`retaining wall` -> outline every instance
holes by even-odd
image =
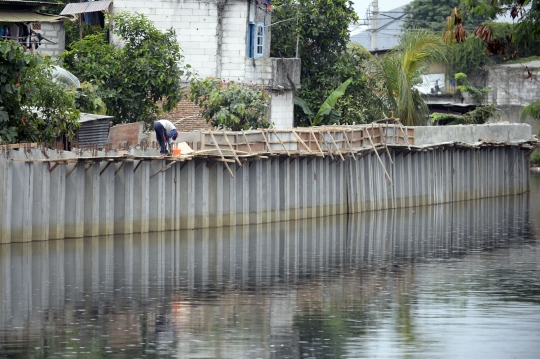
[[[0,243],[22,242],[90,236],[243,225],[313,218],[389,208],[398,208],[525,193],[529,184],[529,165],[525,150],[517,146],[496,146],[473,149],[442,147],[416,152],[399,149],[379,153],[384,169],[373,151],[356,160],[349,156],[343,161],[327,157],[295,157],[281,156],[247,162],[240,167],[235,163],[229,163],[234,179],[224,169],[224,162],[195,158],[191,161],[175,163],[169,170],[150,177],[166,165],[166,160],[116,163],[101,162],[91,166],[60,165],[51,172],[51,164],[39,162],[16,162],[12,158],[36,158],[59,156],[55,151],[34,149],[27,151],[12,150],[0,156]],[[75,155],[64,152],[63,157]]]

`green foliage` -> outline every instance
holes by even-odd
[[[26,52],[19,43],[12,41],[0,41],[0,142],[6,143],[29,142],[52,142],[64,135],[70,140],[73,136],[75,131],[79,126],[78,118],[80,114],[75,105],[75,92],[66,90],[65,86],[52,82],[50,59],[42,58],[39,54]]]
[[[494,0],[490,1],[476,0],[464,0],[463,4],[471,13],[485,16],[491,19],[495,19],[499,14],[509,14],[516,23],[512,37],[512,41],[520,46],[531,42],[540,40],[540,4],[539,0]]]
[[[66,50],[71,50],[71,44],[77,41],[81,40],[80,35],[80,29],[81,23],[78,21],[64,21],[65,34],[65,38]],[[83,20],[82,25],[82,36],[83,38],[90,35],[97,35],[106,36],[108,29],[108,24],[103,28],[93,28],[87,24]]]
[[[436,123],[448,123],[449,125],[468,124],[482,124],[487,122],[491,118],[498,116],[498,109],[492,104],[487,104],[489,105],[480,106],[475,109],[468,112],[462,115],[457,115],[442,113],[431,113],[430,118],[431,122]]]
[[[373,89],[380,98],[384,111],[389,111],[394,116],[400,119],[402,123],[408,126],[426,124],[429,112],[426,104],[418,91],[412,88],[422,82],[422,75],[432,63],[445,60],[446,46],[441,37],[427,30],[419,31],[405,31],[400,38],[399,43],[392,51],[382,57],[370,56],[363,62],[373,83]]]
[[[467,75],[463,73],[456,73],[454,76],[457,84],[457,88],[459,91],[468,93],[472,96],[476,103],[481,104],[485,101],[485,95],[491,91],[491,85],[480,89],[469,84],[467,79]]]
[[[365,55],[352,53],[347,48],[349,40],[349,24],[356,22],[358,18],[349,0],[280,0],[274,2],[272,34],[271,57],[296,57],[296,48],[298,39],[298,55],[301,59],[301,88],[296,95],[301,98],[312,108],[317,108],[339,86],[349,78],[353,79],[346,94],[341,98],[335,109],[343,115],[339,123],[364,123],[379,119],[383,115],[377,106],[377,98],[373,96],[366,79],[364,71],[359,65],[360,61]],[[312,116],[302,111],[295,111],[295,126],[310,126]],[[323,123],[330,121],[330,116],[325,116]]]
[[[82,80],[97,85],[96,91],[106,105],[108,115],[114,116],[113,123],[145,122],[150,124],[155,121],[162,110],[169,111],[175,107],[182,97],[179,80],[183,77],[188,79],[191,75],[190,65],[180,66],[182,57],[175,33],[172,28],[164,33],[156,29],[152,22],[143,15],[123,12],[111,17],[115,25],[113,32],[121,37],[124,43],[122,49],[106,43],[104,34],[90,35],[71,44],[71,49],[62,55],[64,66]],[[161,101],[162,107],[157,106]]]
[[[533,152],[530,158],[530,162],[531,166],[538,167],[540,167],[540,152],[534,151],[536,152]]]
[[[473,36],[468,36],[465,42],[455,43],[449,46],[448,57],[448,74],[454,74],[459,72],[471,75],[473,72],[486,65],[492,63],[492,61],[485,51],[485,44],[479,39]]]
[[[270,95],[262,89],[259,89],[252,86],[236,83],[232,81],[228,82],[213,78],[207,78],[203,80],[192,79],[189,89],[189,100],[195,103],[202,109],[201,116],[215,127],[220,127],[236,131],[244,129],[255,128],[266,128],[270,126],[268,119],[269,105]]]
[[[525,118],[526,116],[530,116],[534,119],[540,120],[540,100],[534,102],[527,106],[523,107],[520,113],[521,118]]]
[[[423,29],[428,29],[434,32],[440,32],[443,28],[443,23],[454,8],[459,8],[461,0],[414,0],[405,6],[404,12],[408,15],[405,18],[403,28],[406,29],[412,29],[416,28]]]
[[[98,94],[99,90],[98,86],[87,82],[82,82],[80,88],[75,89],[75,96],[76,107],[82,112],[90,113],[94,114],[105,115],[107,111],[106,105]]]
[[[309,116],[314,116],[312,121],[311,119],[311,125],[314,126],[320,125],[322,123],[325,116],[329,116],[329,123],[338,123],[341,119],[341,113],[334,108],[335,104],[336,104],[338,99],[344,95],[347,88],[351,83],[353,79],[350,78],[333,91],[323,103],[316,114],[314,115],[309,106],[304,100],[296,96],[295,95],[294,103],[302,108],[305,114]]]

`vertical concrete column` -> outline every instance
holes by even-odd
[[[172,226],[172,230],[177,230],[181,229],[180,221],[180,217],[183,210],[184,210],[184,206],[182,202],[181,189],[180,170],[182,167],[183,163],[178,163],[177,165],[173,166],[172,170],[173,174],[173,189],[174,187],[173,196],[174,196],[173,203],[173,211]]]
[[[236,166],[231,163],[229,165],[231,169],[235,175],[235,177],[231,177],[228,171],[223,172],[223,225],[228,226],[232,226],[236,225],[237,207],[236,180]]]
[[[272,206],[272,222],[279,222],[281,219],[281,203],[282,198],[281,194],[282,188],[282,173],[280,170],[279,158],[272,158],[268,164],[270,168],[272,180],[271,186]]]
[[[65,231],[65,207],[66,185],[66,165],[59,165],[50,175],[50,208],[49,215],[50,221],[49,239],[63,239]]]
[[[249,175],[249,164],[245,163],[235,174],[236,179],[237,205],[238,211],[237,224],[244,225],[249,224],[249,192],[250,186]]]
[[[100,169],[99,165],[95,164],[85,170],[85,180],[84,203],[86,204],[84,208],[84,236],[99,236],[99,224],[100,186],[100,177],[99,175]]]
[[[4,244],[11,243],[12,231],[11,219],[12,211],[7,209],[12,209],[12,197],[13,193],[11,161],[2,153],[0,153],[0,181],[3,185],[0,188],[0,244]]]
[[[270,161],[264,159],[261,164],[262,168],[262,182],[261,188],[263,191],[264,205],[263,210],[263,214],[262,223],[268,223],[272,222],[273,208],[273,198],[276,192],[273,192],[275,178],[273,177],[272,172],[272,167]]]
[[[12,245],[7,243],[1,243],[4,245],[0,245],[0,324],[2,328],[6,328],[9,326],[12,316],[12,295],[11,291],[12,285],[12,257],[11,255]],[[2,160],[0,157],[0,167],[2,164]]]
[[[65,233],[66,238],[80,238],[84,236],[84,194],[85,180],[84,165],[80,164],[68,165],[70,171],[75,165],[76,167],[66,179],[66,189],[65,214],[66,218]]]
[[[318,157],[308,159],[307,169],[307,173],[306,182],[310,183],[309,187],[308,196],[309,209],[308,218],[317,218],[317,209],[319,204],[317,200],[318,187],[317,174],[317,168],[316,164],[317,164]]]
[[[298,159],[294,159],[291,164],[289,158],[283,163],[288,165],[290,168],[289,172],[290,180],[290,194],[291,198],[289,216],[290,220],[298,220],[299,218],[300,191],[299,174],[299,166]]]
[[[209,195],[210,197],[209,188],[210,190],[209,181],[209,168],[208,170],[209,163],[204,163],[196,172],[196,176],[195,191],[197,194],[197,200],[195,204],[196,211],[195,218],[195,224],[197,228],[209,228]]]
[[[215,201],[215,207],[213,210],[213,220],[215,224],[213,227],[222,227],[224,223],[224,217],[223,219],[224,209],[224,202],[229,199],[226,193],[224,183],[224,176],[230,176],[228,172],[224,175],[224,169],[225,167],[223,163],[219,163],[215,168],[216,169],[215,176],[215,186],[212,191],[214,195]]]
[[[279,164],[280,171],[281,177],[280,204],[280,220],[284,220],[287,221],[291,219],[290,214],[292,203],[290,168],[288,164],[288,158],[280,156],[276,160]]]
[[[263,181],[262,172],[262,160],[256,160],[245,165],[249,171],[249,192],[247,192],[249,195],[249,213],[250,211],[249,220],[249,224],[258,224],[262,223],[262,219],[263,215],[262,211],[265,206],[263,194],[265,190],[266,185]]]
[[[176,203],[175,204],[176,197],[175,192],[176,186],[174,181],[175,177],[175,169],[178,165],[178,163],[174,163],[171,168],[163,172],[164,190],[165,192],[163,213],[164,219],[163,218],[164,226],[163,230],[174,230],[174,222]]]
[[[297,185],[299,193],[299,218],[304,219],[308,218],[309,207],[308,194],[309,190],[311,189],[312,181],[309,181],[307,166],[307,158],[300,158],[298,163],[299,173]]]
[[[196,172],[195,170],[197,161],[191,159],[181,172],[182,191],[181,190],[182,196],[185,200],[183,203],[184,209],[181,215],[181,224],[182,228],[189,229],[195,228],[195,210],[196,196],[197,194],[195,190],[196,178]]]
[[[149,231],[150,205],[150,166],[149,162],[144,161],[141,163],[134,164],[133,185],[133,201],[134,213],[133,211],[134,218],[133,229],[134,233],[146,233]],[[134,169],[138,166],[138,169]]]
[[[158,231],[163,231],[165,227],[165,186],[165,180],[164,173],[160,172],[150,179],[150,190],[151,194],[150,198],[150,211],[149,222],[150,220],[149,230],[153,232]],[[160,170],[166,165],[164,159],[159,161],[150,161],[150,173],[154,174]]]
[[[100,163],[99,170],[100,168],[100,182],[99,205],[99,220],[100,224],[99,235],[110,235],[114,233],[114,211],[115,205],[114,177],[115,167],[110,165],[107,167],[110,162]]]
[[[318,157],[314,160],[316,169],[314,178],[315,180],[317,193],[316,194],[316,199],[317,217],[323,217],[326,213],[324,200],[325,200],[324,192],[326,183],[325,184],[324,173],[325,173],[324,169],[326,158],[320,158]]]

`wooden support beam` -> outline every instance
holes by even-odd
[[[124,166],[125,162],[122,162],[121,164],[116,171],[115,170],[114,176],[116,176],[122,168]]]
[[[333,137],[329,131],[329,130],[325,128],[327,127],[323,127],[327,130],[326,131],[330,137],[338,153],[342,160],[343,161],[345,161],[343,156],[335,141]]]
[[[66,178],[69,177],[70,174],[75,170],[78,165],[78,163],[75,163],[72,169],[66,174]]]
[[[379,155],[375,146],[374,146],[373,142],[369,133],[369,131],[366,131],[369,140],[379,161],[384,170],[387,177],[390,181],[393,184],[392,180],[387,171]]]
[[[252,152],[252,150],[246,135],[245,134],[244,130],[242,128],[241,132],[245,140],[249,150],[250,155]],[[264,134],[263,135],[264,137]]]
[[[242,164],[238,158],[238,157],[228,138],[224,130],[223,132],[222,132],[225,139],[232,152],[234,157],[239,166],[243,165]]]
[[[357,159],[353,151],[353,148],[348,138],[347,133],[348,132],[343,132],[343,134],[346,140],[346,142],[351,152],[351,154],[355,161],[357,160]]]
[[[104,172],[108,167],[109,167],[112,162],[113,161],[109,161],[106,165],[100,172],[100,177]]]
[[[50,167],[50,162],[48,162],[48,169],[49,173],[52,173],[60,163],[58,162],[57,162],[52,166],[54,167]]]
[[[281,144],[288,156],[290,156],[290,154],[288,150],[283,142],[277,134],[277,133],[274,128],[273,131],[273,132],[276,137]]]
[[[140,160],[136,166],[133,171],[134,174],[136,171],[142,163],[143,161],[144,160]]]
[[[85,166],[85,172],[87,172],[92,166],[95,162],[91,161],[89,163],[88,161],[86,165]]]
[[[165,171],[174,165],[177,161],[172,161],[172,162],[168,164],[158,171],[149,177],[151,178],[155,176],[160,173]]]
[[[222,159],[226,159],[225,158],[218,144],[212,131],[210,129],[210,134]],[[234,178],[234,175],[228,164],[225,161],[225,165],[231,177]]]
[[[274,153],[270,146],[267,138],[264,131],[262,131],[262,135],[265,141],[268,151],[269,152],[272,154]]]
[[[196,172],[201,166],[202,168],[202,165],[208,162],[207,158],[206,160],[203,160],[195,169]]]
[[[323,158],[324,158],[324,154],[318,140],[317,139],[314,133],[313,129],[311,129],[310,133],[313,137],[318,148]]]
[[[312,151],[305,143],[300,137],[294,130],[295,129],[291,129],[291,130],[293,134],[300,143],[306,148],[309,153],[312,153]]]

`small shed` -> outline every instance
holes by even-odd
[[[77,147],[82,148],[86,148],[91,145],[100,148],[104,148],[107,142],[109,133],[110,124],[112,116],[101,115],[85,113],[81,113],[79,121],[81,125],[76,134],[74,141],[78,143]]]
[[[50,1],[8,0],[0,0],[0,39],[18,41],[30,51],[35,51],[45,55],[58,55],[65,50],[65,36],[64,21],[69,20],[69,17],[64,16],[45,14],[37,10],[45,10],[49,7],[55,7],[60,4]]]

